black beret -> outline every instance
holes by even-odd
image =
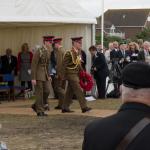
[[[128,65],[123,69],[122,74],[122,82],[124,86],[136,89],[143,88],[150,88],[150,65],[146,63],[142,62],[134,62],[136,63],[132,63]]]

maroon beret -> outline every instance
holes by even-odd
[[[82,40],[84,38],[82,37],[74,37],[70,38],[73,39],[71,40],[77,42]]]
[[[58,43],[62,41],[62,38],[55,38],[54,40],[53,38],[53,43]]]
[[[43,41],[48,41],[52,43],[54,38],[54,36],[43,36]]]

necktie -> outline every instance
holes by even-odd
[[[10,65],[11,62],[11,57],[9,55],[8,59]]]

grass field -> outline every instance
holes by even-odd
[[[2,127],[1,126],[0,133],[0,141],[4,141],[7,145],[10,150],[81,150],[83,138],[83,134],[85,126],[90,122],[98,118],[96,116],[90,116],[84,115],[79,112],[78,115],[73,113],[71,114],[55,114],[51,115],[50,116],[51,112],[49,112],[49,116],[44,118],[39,118],[34,115],[20,115],[17,111],[15,115],[5,114],[0,114],[0,123]],[[121,103],[119,100],[98,100],[93,102],[89,102],[88,105],[94,109],[104,110],[105,109],[110,110],[114,109],[118,109]],[[3,104],[0,105],[0,109],[9,108],[11,107],[15,109],[15,108],[20,107],[23,109],[27,107],[29,107],[32,102],[28,100],[28,102],[21,103],[21,105],[13,103],[10,105],[9,103]],[[79,104],[75,101],[71,108],[75,110],[79,110]],[[52,107],[56,106],[57,101],[50,101],[51,107]]]

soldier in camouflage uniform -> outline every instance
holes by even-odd
[[[82,112],[84,113],[91,110],[91,108],[87,107],[87,106],[83,91],[82,90],[79,83],[79,73],[82,69],[83,70],[81,66],[81,59],[80,54],[79,52],[82,46],[82,37],[74,37],[76,38],[72,38],[72,45],[73,45],[71,50],[67,51],[66,52],[64,56],[63,63],[64,67],[64,71],[67,82],[68,80],[68,85],[67,90],[65,94],[65,97],[63,103],[62,113],[71,112],[72,112],[69,108],[73,94],[75,94],[75,95],[79,101]]]
[[[43,40],[44,45],[36,51],[33,57],[31,68],[32,83],[35,87],[35,91],[36,99],[35,103],[32,105],[32,109],[37,113],[37,116],[46,116],[48,115],[44,113],[45,109],[45,104],[47,103],[48,105],[48,98],[50,91],[51,78],[49,74],[48,68],[50,60],[51,47],[53,36],[45,36],[44,35]]]

